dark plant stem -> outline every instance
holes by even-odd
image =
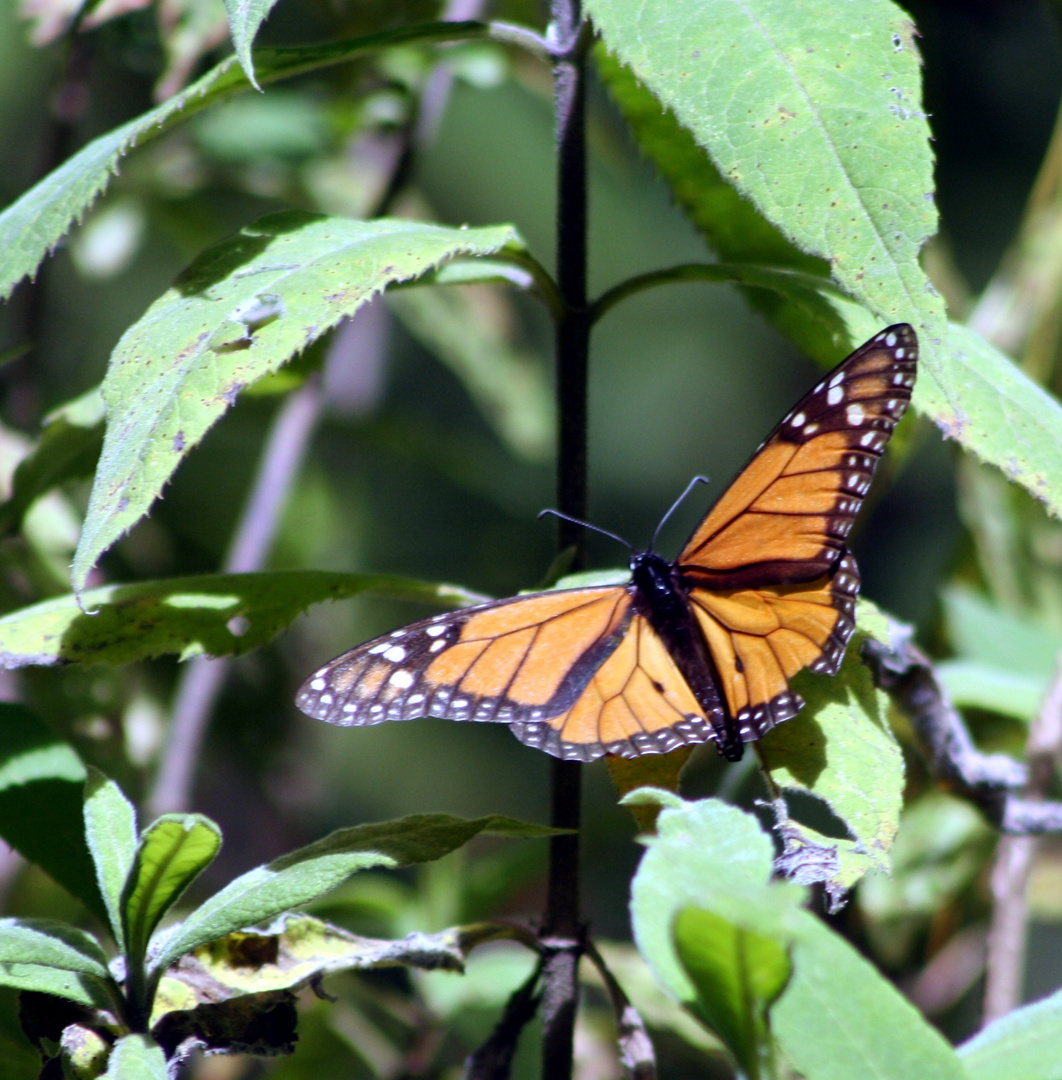
[[[557,498],[560,511],[573,518],[585,518],[587,501],[587,373],[590,324],[586,290],[587,220],[585,124],[585,69],[580,0],[551,0],[552,31],[555,44],[554,99],[558,161],[556,276],[565,311],[556,326],[555,348],[558,426]],[[553,826],[574,831],[551,839],[547,905],[542,932],[545,957],[543,972],[543,1048],[542,1075],[549,1080],[565,1080],[571,1075],[577,992],[577,967],[583,947],[579,908],[579,829],[581,792],[581,764],[554,759],[551,772],[551,819]],[[574,546],[577,566],[581,564],[585,538],[581,527],[559,518],[560,550]]]

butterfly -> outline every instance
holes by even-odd
[[[651,550],[632,552],[628,584],[544,591],[437,615],[360,645],[325,665],[302,685],[295,703],[305,714],[334,724],[353,727],[426,716],[508,724],[519,740],[557,757],[587,761],[609,754],[631,757],[711,740],[730,761],[740,760],[745,745],[796,714],[805,702],[788,685],[799,670],[836,674],[852,632],[860,573],[845,544],[883,450],[910,399],[916,375],[917,337],[911,326],[899,323],[883,330],[847,357],[782,419],[696,528],[674,562]]]

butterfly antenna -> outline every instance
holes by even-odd
[[[553,516],[606,536],[618,542],[632,552],[634,551],[633,546],[623,538],[603,528],[570,516],[554,509],[545,509],[538,514],[539,520],[548,515]]]
[[[673,504],[661,520],[653,534],[650,545],[650,550],[654,550],[659,533],[676,510],[685,500],[696,486],[700,484],[708,484],[709,480],[705,476],[698,475],[691,480],[683,492]]]

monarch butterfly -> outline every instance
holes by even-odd
[[[897,323],[871,338],[812,389],[774,429],[697,527],[674,563],[651,550],[631,552],[629,584],[539,592],[434,616],[358,646],[321,668],[301,686],[296,703],[304,713],[336,725],[359,726],[424,716],[507,723],[520,741],[558,757],[590,761],[607,753],[630,757],[711,740],[731,762],[741,759],[744,744],[795,715],[804,703],[787,681],[802,668],[834,675],[852,634],[859,573],[845,542],[883,449],[909,402],[916,374],[917,338],[911,326]]]

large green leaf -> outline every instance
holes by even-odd
[[[0,703],[0,837],[11,847],[43,869],[104,921],[107,915],[86,841],[83,812],[83,790],[87,771],[74,749],[27,709],[17,704]]]
[[[808,702],[798,716],[773,730],[760,742],[763,758],[775,784],[784,791],[802,791],[824,801],[849,829],[849,837],[825,841],[838,849],[837,863],[824,878],[836,892],[850,888],[869,868],[889,869],[888,853],[899,826],[904,782],[903,758],[888,721],[889,697],[875,687],[869,670],[859,657],[859,646],[868,634],[887,641],[887,624],[869,601],[861,600],[857,615],[860,628],[849,647],[837,677],[826,677],[805,673],[794,679],[793,686]],[[806,829],[807,839],[821,845],[824,840]]]
[[[0,962],[0,986],[52,995],[92,1008],[113,1010],[115,1006],[113,995],[109,993],[101,980],[90,975],[52,966],[12,962]]]
[[[394,821],[339,830],[320,840],[239,877],[198,908],[166,937],[152,963],[158,975],[182,955],[208,942],[276,916],[325,894],[354,872],[374,866],[394,867],[436,860],[482,833],[516,837],[539,837],[551,835],[553,830],[503,817],[464,819],[444,814],[415,815]]]
[[[95,866],[97,879],[112,930],[121,950],[125,952],[125,924],[122,912],[122,897],[133,867],[137,846],[136,811],[116,783],[97,770],[91,768],[84,789],[84,811],[85,833]]]
[[[458,607],[485,599],[455,586],[435,585],[393,576],[333,573],[320,571],[283,571],[240,574],[207,575],[128,585],[105,586],[82,594],[83,609],[72,594],[20,609],[0,619],[0,666],[12,668],[68,662],[121,664],[174,652],[185,658],[203,653],[213,656],[243,653],[268,641],[311,604],[341,599],[365,592]]]
[[[46,254],[55,247],[72,224],[81,217],[107,185],[126,153],[211,105],[252,88],[235,57],[230,57],[168,101],[91,142],[0,214],[0,299],[6,298],[23,277],[33,274]],[[350,60],[354,57],[404,43],[461,40],[483,36],[487,28],[475,22],[427,23],[320,46],[259,50],[254,57],[258,83],[265,84]]]
[[[919,110],[918,63],[906,15],[887,0],[866,0],[839,6],[823,0],[801,4],[684,0],[665,9],[640,7],[627,0],[590,0],[588,5],[615,57],[599,53],[600,70],[642,147],[721,258],[732,264],[761,263],[802,271],[798,288],[746,291],[758,308],[806,351],[830,366],[889,321],[912,321],[920,332],[923,365],[912,404],[946,433],[1041,498],[1056,515],[1062,513],[1062,408],[997,350],[966,328],[944,323],[939,299],[917,265],[917,249],[935,227],[927,127]],[[828,271],[858,305],[839,300],[823,283],[816,297],[805,279]]]
[[[709,154],[722,175],[801,250],[829,260],[833,275],[849,294],[888,321],[917,319],[935,333],[943,322],[943,304],[930,288],[917,262],[920,247],[936,228],[929,126],[921,108],[920,63],[909,17],[888,0],[867,0],[841,5],[824,0],[789,5],[772,0],[676,0],[662,8],[629,0],[588,0],[587,9],[608,46],[677,118]]]
[[[150,937],[165,913],[191,883],[215,857],[222,844],[221,832],[213,822],[199,814],[170,814],[158,818],[141,835],[133,865],[120,902],[125,934],[127,962],[131,965],[142,963]]]
[[[390,284],[414,279],[453,257],[484,255],[522,246],[511,226],[460,229],[395,219],[365,221],[290,211],[270,215],[202,254],[123,336],[112,355],[103,386],[108,428],[72,572],[75,591],[80,591],[96,559],[147,511],[182,459],[235,401],[241,389],[275,370]]]
[[[1062,990],[1049,997],[1011,1012],[992,1023],[959,1047],[958,1054],[963,1063],[968,1080],[1062,1080],[1062,1055],[1058,1052],[1062,1042]]]
[[[884,976],[859,955],[846,941],[809,913],[801,912],[792,947],[793,977],[771,1012],[772,1032],[794,1068],[807,1080],[850,1080],[854,1077],[873,1077],[877,1080],[963,1080],[965,1074],[953,1049]]]

